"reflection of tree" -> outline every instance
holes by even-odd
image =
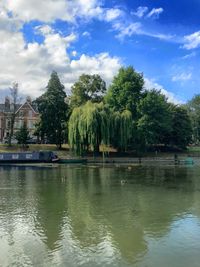
[[[15,229],[15,216],[21,214],[33,232],[41,234],[40,238],[52,252],[65,240],[64,234],[69,225],[72,232],[72,238],[82,251],[86,249],[98,251],[99,244],[103,244],[104,240],[109,240],[106,244],[112,247],[115,252],[120,253],[123,259],[129,262],[133,262],[147,251],[148,247],[147,240],[148,235],[155,238],[165,235],[169,230],[173,221],[182,216],[190,210],[195,200],[196,204],[195,209],[198,214],[199,195],[194,191],[200,188],[199,169],[180,167],[135,167],[129,168],[97,167],[62,166],[58,168],[44,168],[31,170],[20,168],[0,170],[4,177],[0,179],[0,186],[8,185],[15,190],[1,192],[2,205],[0,209],[5,215],[3,225],[7,225],[6,232],[14,233]],[[123,185],[120,180],[126,181]]]
[[[67,205],[65,193],[66,193],[66,189],[63,178],[64,174],[60,168],[53,168],[51,169],[42,169],[39,173],[38,179],[39,181],[37,189],[37,219],[36,226],[38,230],[42,229],[44,234],[46,238],[44,241],[51,250],[54,250],[58,244],[56,243],[62,239],[61,234],[63,223],[63,218],[65,214]]]
[[[75,238],[79,240],[81,246],[86,247],[98,244],[105,234],[112,236],[113,242],[113,246],[116,246],[123,256],[129,261],[133,261],[147,249],[147,245],[145,242],[145,234],[148,233],[157,236],[164,235],[169,231],[170,225],[177,216],[181,216],[190,208],[193,201],[192,194],[186,192],[193,190],[193,185],[188,177],[187,168],[172,168],[147,167],[145,168],[137,168],[130,171],[123,168],[84,168],[82,171],[73,169],[72,180],[68,180],[68,209],[72,227]],[[126,183],[121,186],[120,179],[125,179]]]
[[[124,194],[123,189],[119,183],[119,179],[115,177],[116,173],[113,169],[91,168],[85,168],[82,172],[77,175],[73,174],[73,182],[69,180],[70,186],[68,193],[68,210],[74,235],[74,236],[79,242],[82,247],[87,247],[97,245],[108,235],[112,237],[113,242],[112,246],[117,248],[125,258],[133,259],[138,254],[143,253],[146,247],[143,237],[143,229],[134,221],[134,217],[132,209],[132,203],[131,194],[127,199],[127,195]],[[113,178],[115,179],[113,183]]]

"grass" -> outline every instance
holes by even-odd
[[[188,152],[200,152],[200,146],[189,146],[188,148]]]
[[[70,150],[69,146],[66,144],[63,145],[61,150],[57,149],[56,145],[52,144],[31,144],[27,147],[29,148],[24,149],[19,145],[13,145],[10,147],[6,144],[0,144],[0,152],[12,152],[29,151],[33,151],[48,150],[53,151],[61,158],[68,158],[75,157],[75,156]],[[160,152],[156,154],[152,152],[148,152],[143,155],[143,156],[152,157],[171,157],[175,154],[174,153],[166,152]],[[184,154],[191,154],[191,155],[200,153],[200,146],[189,146],[187,152],[183,153]],[[110,147],[109,148],[109,154],[112,158],[113,157],[117,156],[116,151],[116,150]],[[105,151],[105,147],[100,146],[100,151]],[[121,156],[124,157],[132,157],[135,155],[131,155],[127,154],[127,156]],[[94,154],[90,153],[89,152],[88,156],[92,156]]]

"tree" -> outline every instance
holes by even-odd
[[[120,113],[119,111],[114,112],[110,111],[111,117],[111,127],[112,129],[111,134],[112,132],[111,140],[111,144],[120,151],[126,151],[128,147],[128,145],[132,137],[133,129],[132,113],[128,110],[124,110],[124,111]]]
[[[188,102],[186,106],[191,120],[192,130],[192,139],[195,144],[199,144],[200,140],[200,95],[196,95]]]
[[[110,87],[109,87],[107,95],[105,96],[105,100],[109,105],[110,107],[114,108],[114,110],[122,112],[124,110],[128,110],[131,112],[134,119],[137,118],[137,105],[139,102],[142,96],[143,89],[144,83],[143,75],[139,73],[136,72],[133,67],[130,66],[126,68],[121,68],[118,73],[117,76],[115,76],[113,81]]]
[[[145,145],[158,144],[163,143],[164,139],[165,136],[170,133],[171,129],[171,116],[169,108],[170,107],[167,101],[166,97],[159,92],[154,89],[148,92],[147,92],[145,97],[144,98],[140,100],[140,102],[138,106],[138,111],[140,115],[140,119],[138,120],[137,125],[140,136],[143,141]]]
[[[27,141],[29,138],[29,132],[27,128],[26,123],[24,123],[22,127],[21,127],[19,131],[16,132],[15,136],[19,144],[23,145],[24,146],[26,145]]]
[[[38,130],[43,138],[46,137],[49,142],[56,144],[58,148],[62,148],[61,147],[63,140],[63,135],[66,123],[67,116],[68,106],[65,100],[66,94],[64,90],[64,86],[62,85],[56,72],[53,71],[47,86],[47,91],[40,97],[36,101],[40,115],[40,122],[38,126]]]
[[[99,148],[100,144],[108,146],[112,141],[113,136],[116,135],[116,131],[118,134],[118,145],[122,148],[126,148],[128,140],[130,137],[131,128],[132,120],[132,116],[130,111],[125,111],[122,113],[113,112],[108,106],[102,103],[93,103],[89,100],[86,104],[76,108],[74,108],[69,121],[69,143],[71,147],[76,153],[80,155],[84,152],[88,151],[89,147],[95,152],[99,152]]]
[[[95,102],[101,102],[104,94],[105,94],[106,90],[106,84],[99,75],[95,74],[95,75],[82,74],[79,78],[79,79],[72,87],[72,94],[70,98],[70,105],[72,108],[80,106],[84,104],[88,101]]]
[[[105,144],[109,144],[110,140],[110,132],[109,134],[110,127],[109,122],[110,124],[108,113],[102,103],[93,103],[89,100],[85,105],[75,108],[74,109],[70,117],[69,124],[69,143],[72,148],[77,154],[81,155],[83,152],[88,151],[90,145],[94,152],[99,152],[99,146],[101,143]]]
[[[10,89],[10,95],[11,101],[10,99],[11,105],[10,121],[9,125],[10,125],[8,140],[8,145],[11,146],[12,144],[12,138],[14,134],[14,127],[16,115],[17,108],[19,100],[18,87],[18,83],[15,82],[11,88]]]
[[[187,111],[185,107],[172,105],[171,104],[172,123],[171,129],[170,140],[169,141],[171,145],[174,145],[182,149],[185,149],[187,145],[191,142],[192,138],[192,130],[191,121]]]

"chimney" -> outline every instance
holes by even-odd
[[[27,96],[26,98],[26,102],[30,104],[32,103],[32,100],[30,96]]]
[[[10,109],[10,101],[9,97],[5,97],[5,111],[9,111]]]

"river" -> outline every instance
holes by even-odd
[[[0,167],[0,267],[7,267],[42,266],[85,267],[107,266],[114,267],[200,267],[200,166],[108,166],[54,165],[56,166],[30,167],[17,166],[13,167]]]

